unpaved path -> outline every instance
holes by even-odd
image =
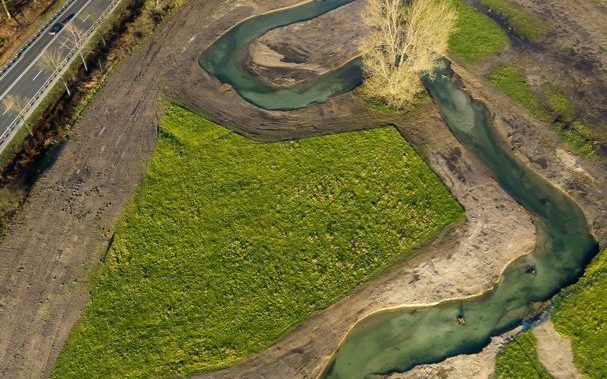
[[[118,68],[73,131],[53,166],[39,180],[0,248],[0,378],[43,377],[48,375],[58,352],[87,300],[88,278],[108,242],[118,215],[129,200],[151,154],[155,142],[158,118],[157,89],[162,88],[164,98],[175,99],[242,134],[261,141],[271,141],[371,127],[391,122],[409,139],[422,149],[428,160],[466,208],[468,221],[423,247],[423,253],[411,262],[402,264],[301,325],[276,345],[232,368],[206,377],[309,377],[315,375],[352,322],[374,309],[406,303],[429,302],[481,292],[489,287],[509,260],[532,249],[534,230],[525,212],[503,192],[479,162],[469,155],[447,130],[431,103],[420,112],[396,118],[371,114],[356,96],[347,94],[336,97],[326,103],[291,112],[266,112],[253,107],[232,91],[220,90],[220,84],[197,66],[197,57],[216,37],[247,16],[299,2],[295,0],[252,1],[194,0],[173,16],[163,29]],[[599,232],[603,233],[604,209],[592,204],[607,175],[596,165],[574,162],[596,179],[581,183],[577,173],[558,162],[553,151],[547,159],[549,170],[541,172],[572,190]],[[526,125],[525,136],[532,149],[545,138],[553,142],[556,137],[549,132],[535,133],[535,124],[526,124],[524,118],[506,125],[514,125],[510,140]],[[545,150],[531,150],[533,159],[544,159]],[[520,151],[522,155],[530,154],[524,145]]]
[[[570,340],[561,336],[557,333],[551,320],[548,320],[533,329],[533,333],[537,340],[537,347],[536,349],[539,360],[555,379],[580,379],[581,377],[574,363]]]

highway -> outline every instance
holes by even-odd
[[[59,80],[73,59],[80,59],[78,52],[99,25],[103,18],[116,7],[119,0],[68,0],[62,9],[52,16],[27,45],[21,49],[10,59],[8,64],[0,71],[0,152],[23,124],[23,120],[27,118],[50,90]],[[58,33],[51,35],[50,30],[55,23],[66,24]],[[47,59],[50,54],[55,59]],[[49,65],[48,60],[54,61]],[[69,22],[64,21],[71,18]]]

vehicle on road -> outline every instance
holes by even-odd
[[[65,25],[73,19],[75,15],[73,12],[72,14],[68,15],[63,21],[55,23],[51,28],[49,31],[50,36],[51,35],[55,35],[61,31]]]

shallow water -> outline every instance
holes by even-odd
[[[585,267],[598,251],[598,245],[589,232],[585,218],[578,206],[567,196],[517,160],[500,140],[490,122],[486,108],[454,85],[446,71],[432,80],[426,79],[425,83],[453,134],[489,168],[501,186],[531,214],[537,228],[538,239],[534,254],[517,259],[507,267],[498,285],[494,290],[474,298],[445,302],[434,306],[401,308],[377,313],[363,320],[354,327],[321,377],[347,379],[364,378],[373,374],[405,371],[419,364],[437,362],[454,355],[477,352],[487,345],[491,336],[500,334],[520,324],[531,303],[546,301],[562,288],[576,281],[582,274]],[[222,37],[200,56],[199,64],[223,82],[231,84],[245,99],[262,108],[286,110],[300,108],[312,103],[326,101],[330,96],[351,90],[361,82],[362,70],[358,60],[325,75],[292,87],[280,88],[271,86],[249,73],[243,65],[248,44],[271,29],[310,19],[350,2],[352,0],[324,0],[251,18],[238,25]],[[458,320],[466,320],[462,326]]]
[[[372,374],[405,371],[419,364],[439,362],[448,357],[460,354],[477,352],[487,345],[491,336],[500,334],[520,324],[531,303],[547,301],[562,288],[576,281],[583,273],[585,267],[599,250],[587,227],[585,218],[578,206],[567,196],[519,162],[499,139],[489,120],[487,109],[454,85],[447,76],[439,75],[435,80],[426,80],[426,85],[440,109],[447,124],[456,137],[490,169],[502,187],[531,214],[537,228],[538,240],[533,254],[518,259],[507,267],[496,289],[478,297],[447,302],[427,307],[406,307],[379,313],[365,319],[355,326],[335,355],[323,378],[364,378]],[[465,319],[465,325],[459,325],[458,318]]]
[[[238,93],[249,102],[262,108],[270,110],[291,110],[304,107],[312,103],[320,103],[324,102],[334,95],[347,92],[353,89],[361,83],[362,73],[360,60],[355,60],[341,67],[315,79],[306,81],[291,87],[276,87],[253,75],[244,67],[243,63],[246,58],[248,45],[253,41],[269,31],[276,28],[311,19],[353,1],[354,0],[326,0],[324,1],[315,1],[293,8],[264,14],[250,18],[237,25],[221,37],[199,57],[199,64],[206,70],[217,77],[221,82],[231,84]]]

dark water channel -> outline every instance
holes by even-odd
[[[452,82],[446,71],[425,83],[452,133],[489,168],[501,186],[531,214],[537,229],[538,239],[534,252],[511,263],[505,270],[498,285],[492,290],[477,297],[443,302],[432,306],[405,307],[379,312],[359,322],[348,335],[321,377],[346,379],[365,378],[375,374],[405,371],[419,364],[439,362],[450,356],[478,352],[489,343],[491,337],[518,326],[528,313],[530,304],[548,300],[562,288],[576,281],[598,251],[598,245],[590,233],[583,213],[570,198],[520,162],[500,139],[491,123],[484,105],[473,100]],[[236,26],[212,45],[199,59],[200,65],[223,82],[231,84],[245,99],[262,108],[283,110],[301,108],[311,103],[324,101],[332,95],[351,90],[362,81],[360,62],[356,61],[316,79],[288,88],[272,87],[248,72],[243,64],[248,44],[271,29],[311,19],[347,3],[352,0],[317,1],[251,18]]]

